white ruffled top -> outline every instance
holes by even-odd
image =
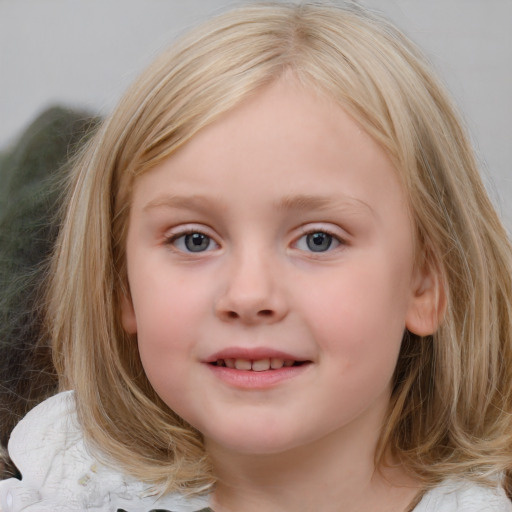
[[[153,494],[149,486],[111,468],[106,467],[95,460],[86,447],[82,431],[77,421],[73,391],[56,394],[31,410],[12,432],[9,444],[9,455],[22,475],[22,481],[12,478],[0,482],[0,512],[148,512],[152,511],[197,512],[208,507],[208,498],[188,498],[174,493],[160,498]]]
[[[159,498],[152,493],[151,487],[120,472],[99,463],[89,452],[85,444],[83,434],[77,420],[73,392],[65,392],[56,395],[34,408],[13,430],[9,444],[10,456],[22,475],[22,480],[12,478],[0,482],[0,512],[200,512],[208,508],[208,497],[190,498],[177,494],[166,495]],[[426,493],[413,512],[512,512],[512,504],[501,487],[491,488],[477,485],[471,482],[455,482],[449,481]]]
[[[473,482],[448,481],[424,494],[422,501],[415,508],[413,512],[512,512],[512,503],[507,497],[504,491],[501,487],[492,488],[478,485]]]

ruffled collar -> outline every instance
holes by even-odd
[[[209,512],[208,497],[188,497],[178,494],[170,494],[160,497],[156,496],[150,486],[114,469],[100,464],[88,451],[77,419],[73,392],[69,391],[55,395],[34,408],[13,430],[9,444],[9,454],[22,476],[21,480],[13,478],[0,482],[0,511],[5,512],[154,512]]]

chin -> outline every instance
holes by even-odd
[[[292,430],[284,428],[276,429],[268,425],[263,426],[253,425],[248,428],[239,427],[235,429],[231,428],[229,432],[226,431],[222,432],[217,431],[208,433],[205,437],[208,446],[209,441],[219,449],[224,450],[242,455],[274,455],[288,451],[311,442],[306,436],[300,435]]]

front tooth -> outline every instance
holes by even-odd
[[[284,364],[284,360],[279,358],[272,358],[270,361],[270,367],[273,369],[278,369],[282,368]]]
[[[253,361],[252,366],[252,370],[255,371],[265,371],[270,369],[270,367],[271,363],[269,359],[263,359],[261,360],[257,360]]]
[[[251,370],[252,365],[250,360],[240,359],[235,359],[234,361],[234,365],[236,369],[241,370]]]
[[[290,367],[293,366],[294,362],[293,360],[285,360],[284,362],[284,366],[286,367]]]
[[[225,359],[224,362],[226,367],[234,369],[235,367],[235,360],[233,359]]]

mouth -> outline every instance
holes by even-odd
[[[302,361],[273,357],[271,358],[250,359],[242,358],[220,358],[209,363],[210,365],[218,367],[223,367],[237,370],[257,372],[276,370],[279,370],[283,368],[302,366],[311,362],[309,361]]]
[[[308,373],[308,369],[313,366],[314,361],[306,357],[291,353],[281,351],[268,347],[229,347],[214,354],[204,361],[211,370],[215,377],[232,388],[244,390],[267,390],[279,386],[287,381]]]

